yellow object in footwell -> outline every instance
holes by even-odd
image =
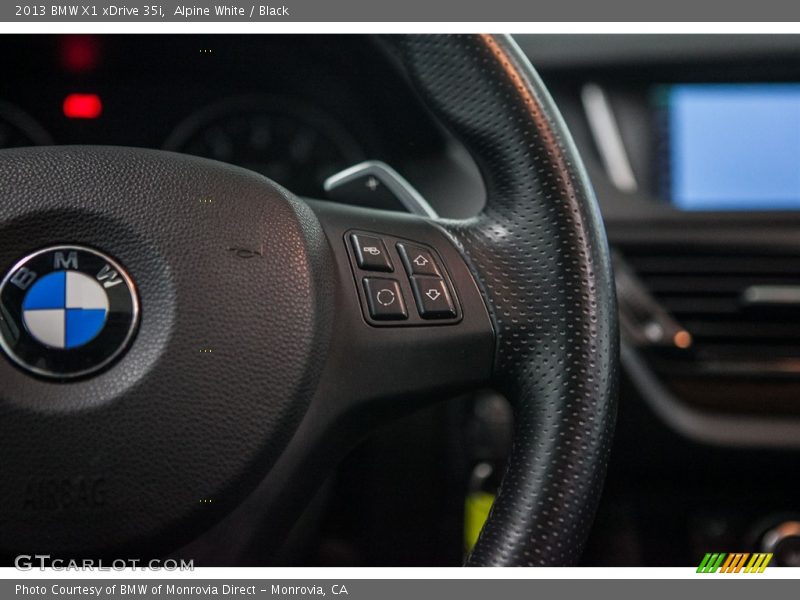
[[[467,552],[471,551],[477,541],[479,535],[482,528],[488,517],[490,510],[496,495],[485,492],[474,492],[467,495],[465,502],[464,533],[464,538],[465,548]]]

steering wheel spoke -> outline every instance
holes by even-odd
[[[218,565],[222,555],[236,565],[252,554],[277,555],[288,532],[325,477],[358,441],[398,418],[431,403],[488,385],[492,376],[495,348],[494,330],[481,293],[452,236],[439,224],[429,218],[320,201],[308,201],[326,236],[333,257],[334,273],[328,307],[334,315],[328,346],[315,358],[324,365],[314,395],[296,432],[270,473],[245,502],[216,528],[210,539],[183,549],[180,554]],[[437,311],[432,316],[424,311],[432,305]],[[452,305],[453,313],[438,307]],[[268,519],[259,519],[267,507]],[[389,309],[389,319],[379,311]],[[430,284],[422,288],[415,281]]]

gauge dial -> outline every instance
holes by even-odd
[[[364,153],[350,135],[329,116],[315,109],[275,97],[252,96],[243,98],[232,99],[204,108],[181,123],[165,144],[166,149],[209,158],[237,165],[265,175],[299,195],[320,197],[323,192],[323,183],[327,177],[364,159]]]
[[[41,145],[48,145],[53,143],[52,138],[33,118],[19,108],[11,104],[0,101],[0,148],[8,148]]]

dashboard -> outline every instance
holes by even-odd
[[[542,70],[578,144],[598,196],[615,259],[626,369],[653,410],[683,435],[702,442],[737,447],[796,447],[800,442],[800,407],[795,400],[800,389],[800,337],[794,327],[800,300],[796,265],[800,256],[800,174],[796,160],[800,134],[800,46],[794,36],[670,36],[520,36],[520,43]]]
[[[448,171],[447,139],[396,74],[394,66],[365,37],[289,36],[8,36],[0,37],[0,49],[4,56],[4,81],[0,99],[0,147],[52,144],[92,144],[148,147],[193,154],[241,166],[262,173],[300,195],[322,198],[325,178],[367,158],[384,161],[410,173],[429,194],[446,188],[422,166],[430,159],[443,163],[443,171]]]

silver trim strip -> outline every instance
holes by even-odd
[[[627,154],[616,119],[604,90],[598,84],[590,83],[584,85],[581,91],[581,98],[591,133],[606,171],[613,185],[621,191],[631,193],[639,188]]]
[[[746,288],[741,295],[741,299],[743,303],[753,306],[758,305],[795,305],[800,304],[800,286],[794,285],[754,285]]]

